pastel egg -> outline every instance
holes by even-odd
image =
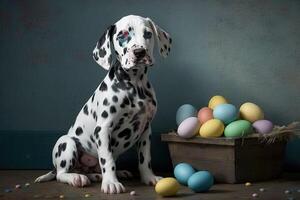
[[[205,138],[211,138],[218,137],[222,135],[224,130],[224,125],[221,120],[217,119],[211,119],[204,123],[200,128],[199,132],[200,136],[201,136]]]
[[[197,115],[197,111],[195,107],[189,104],[185,104],[181,106],[180,106],[177,111],[176,116],[176,121],[177,125],[181,124],[181,122],[187,118],[192,117],[196,117]]]
[[[228,124],[233,121],[237,119],[238,115],[238,112],[235,106],[231,104],[221,104],[217,106],[216,106],[214,110],[213,109],[213,114],[214,118],[221,120],[223,123]]]
[[[240,137],[248,135],[252,133],[253,131],[252,126],[250,122],[245,120],[239,120],[232,122],[228,125],[226,127],[224,131],[224,135],[227,137]]]
[[[258,120],[260,120],[264,119],[264,114],[261,108],[257,105],[253,103],[248,102],[243,104],[242,104],[240,108],[240,116],[241,118],[251,122],[252,123]]]
[[[204,107],[200,109],[198,113],[198,119],[200,123],[200,124],[204,124],[207,121],[211,119],[213,119],[213,111],[212,109],[207,107]]]
[[[194,191],[195,192],[205,192],[209,190],[212,186],[214,183],[214,179],[211,173],[207,171],[200,171],[195,173],[189,178],[188,183],[188,187]]]
[[[190,138],[194,136],[198,133],[200,126],[200,124],[198,118],[194,117],[190,117],[182,121],[177,130],[178,135],[181,137],[186,138]]]
[[[158,181],[155,187],[155,190],[159,195],[164,196],[175,196],[178,191],[180,186],[176,179],[171,177],[166,177],[168,178],[164,178]]]
[[[258,133],[265,134],[270,133],[273,129],[274,126],[272,122],[268,120],[257,120],[259,121],[255,121],[252,125],[256,132]]]
[[[194,168],[189,164],[187,163],[179,163],[179,165],[178,163],[174,169],[174,174],[175,178],[179,181],[178,182],[184,185],[187,185],[188,181],[188,180],[195,172]]]
[[[225,104],[229,102],[222,96],[218,95],[215,96],[213,96],[210,100],[208,106],[209,108],[213,109],[217,106],[221,104]]]

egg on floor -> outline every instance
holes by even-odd
[[[230,123],[238,118],[238,112],[235,106],[231,104],[221,104],[217,106],[216,106],[214,110],[213,111],[213,118],[221,120],[224,124],[228,124]]]
[[[257,133],[266,134],[272,132],[274,126],[272,122],[268,120],[257,120],[259,121],[255,121],[252,125],[255,130]]]
[[[253,131],[252,126],[250,122],[245,120],[239,120],[232,122],[228,125],[226,127],[224,131],[224,135],[227,137],[242,137],[250,134],[254,132]]]
[[[240,117],[245,120],[250,121],[252,123],[258,120],[260,120],[264,119],[264,114],[262,110],[259,106],[255,104],[250,102],[245,102],[247,103],[242,104],[240,108]]]
[[[223,96],[217,95],[215,96],[213,96],[210,100],[208,106],[209,108],[213,109],[217,106],[221,104],[227,104],[228,102]]]
[[[186,138],[190,138],[194,136],[198,133],[200,126],[200,124],[198,118],[194,117],[190,117],[182,121],[177,130],[178,135],[181,137]]]
[[[188,187],[194,191],[195,192],[205,192],[209,190],[212,186],[214,183],[214,179],[211,173],[207,171],[200,171],[195,173],[189,178],[188,183]]]
[[[170,196],[175,196],[178,191],[180,186],[176,179],[171,177],[167,177],[160,180],[156,183],[155,188],[156,193],[160,195],[165,197]]]
[[[187,163],[180,163],[176,165],[174,169],[174,175],[176,179],[177,179],[180,184],[187,185],[188,180],[190,177],[191,176],[195,173],[195,169],[189,164]]]
[[[201,137],[208,138],[220,137],[223,133],[224,129],[224,125],[221,120],[217,119],[211,119],[204,123],[200,128],[199,133]]]
[[[187,118],[192,117],[196,117],[197,115],[197,111],[195,107],[189,104],[185,104],[181,106],[180,106],[177,111],[176,114],[176,121],[177,125],[180,125],[182,121],[186,119]]]
[[[211,108],[207,107],[204,107],[200,109],[197,116],[200,123],[200,124],[204,124],[207,121],[211,119],[213,119],[213,110]]]

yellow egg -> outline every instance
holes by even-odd
[[[213,119],[209,120],[202,125],[199,131],[200,136],[205,137],[203,138],[207,138],[220,137],[223,133],[224,129],[224,125],[221,120],[216,119]]]
[[[159,195],[164,196],[175,196],[178,191],[180,186],[176,179],[171,177],[167,177],[169,178],[164,178],[157,182],[156,187],[155,185],[155,190]]]
[[[248,102],[243,104],[242,104],[240,108],[240,116],[241,118],[251,122],[252,123],[258,120],[260,120],[264,119],[264,114],[261,108],[257,105],[253,103]]]
[[[213,96],[210,100],[208,106],[209,108],[213,109],[217,106],[221,104],[226,104],[229,102],[222,96],[216,95],[218,96]]]

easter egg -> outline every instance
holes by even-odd
[[[217,106],[216,106],[214,110],[213,111],[213,115],[215,119],[218,119],[222,121],[223,123],[228,124],[233,121],[237,119],[238,115],[238,114],[237,110],[235,106],[231,104],[221,104]]]
[[[257,120],[259,121],[255,121],[252,125],[256,132],[258,133],[265,134],[269,133],[273,130],[273,126],[274,127],[272,122],[268,120]]]
[[[160,180],[156,183],[155,190],[159,195],[164,196],[175,196],[178,191],[180,186],[176,179],[171,177],[167,177]]]
[[[251,122],[252,123],[258,120],[260,120],[264,119],[264,114],[261,108],[257,105],[253,103],[248,102],[243,104],[242,104],[240,108],[240,116],[241,118]]]
[[[213,119],[213,111],[212,109],[207,107],[204,107],[200,109],[198,113],[198,119],[200,123],[200,124],[204,124],[207,121],[211,119]]]
[[[197,111],[195,107],[189,104],[185,104],[181,106],[180,106],[177,111],[176,115],[176,119],[177,125],[180,125],[182,121],[186,119],[187,118],[192,117],[196,117],[197,115]]]
[[[194,191],[195,192],[205,192],[209,190],[214,183],[214,179],[211,173],[207,171],[200,171],[195,173],[189,178],[188,183],[188,187]]]
[[[178,164],[177,164],[174,170],[174,175],[178,181],[180,183],[184,185],[187,185],[188,180],[195,172],[194,168],[189,164],[187,163],[180,163]]]
[[[216,95],[218,96],[213,96],[210,100],[208,106],[209,108],[213,109],[217,106],[221,104],[226,104],[229,102],[222,96]]]
[[[240,137],[245,136],[252,133],[253,131],[252,126],[250,122],[245,120],[239,120],[232,122],[228,125],[226,127],[224,131],[224,135],[227,137]]]
[[[190,138],[194,136],[198,133],[200,126],[200,124],[198,118],[194,117],[190,117],[182,121],[177,130],[178,135],[181,137],[186,138]]]
[[[204,123],[200,128],[199,132],[200,136],[201,136],[205,138],[209,138],[218,137],[222,135],[224,130],[224,124],[218,119],[211,119]]]

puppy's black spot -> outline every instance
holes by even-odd
[[[146,39],[150,39],[152,37],[152,33],[146,30],[144,30],[143,37]]]
[[[115,71],[115,67],[111,67],[110,71],[109,72],[109,76],[110,80],[113,80]]]
[[[94,52],[96,53],[93,53],[93,57],[97,62],[99,60],[98,53]]]
[[[93,103],[95,95],[95,94],[94,92],[91,100]]]
[[[102,165],[105,165],[106,161],[106,159],[102,158],[100,158],[100,161]]]
[[[127,50],[126,46],[123,50],[123,51],[124,56],[127,52]]]
[[[127,140],[131,137],[131,130],[127,128],[118,133],[118,137],[121,138],[125,137],[126,141]]]
[[[146,141],[143,141],[142,145],[143,144],[144,147],[146,145]]]
[[[105,168],[102,168],[103,175],[105,172]]]
[[[149,160],[148,164],[148,168],[151,169],[151,164]]]
[[[95,111],[93,113],[93,118],[97,121],[98,116],[97,115]]]
[[[149,88],[150,90],[151,86],[151,85],[148,81],[147,84],[147,88]]]
[[[58,157],[58,153],[56,151],[55,156],[56,159]]]
[[[99,138],[98,143],[98,145],[101,146],[101,140]]]
[[[112,62],[112,57],[111,53],[108,57],[108,63],[111,64]]]
[[[145,67],[144,72],[144,74],[146,74],[148,69],[149,68]]]
[[[60,165],[63,169],[66,165],[66,160],[62,160],[60,164]]]
[[[115,171],[115,167],[113,165],[112,170],[113,171]]]
[[[124,148],[127,148],[130,144],[129,140],[128,143],[127,141],[124,145]]]
[[[76,131],[75,132],[77,136],[81,135],[83,133],[83,129],[81,127],[77,127]]]
[[[144,157],[142,152],[140,152],[140,157],[139,158],[140,164],[143,164],[144,160]]]
[[[90,135],[90,138],[91,142],[95,143],[95,141],[92,135]]]
[[[83,109],[84,114],[88,115],[88,106],[86,104]]]
[[[103,58],[106,54],[106,50],[104,48],[100,48],[102,49],[99,49],[99,57]]]
[[[105,111],[103,111],[101,115],[103,118],[107,118],[108,117],[108,113]]]
[[[169,43],[172,44],[172,38],[169,38]]]
[[[116,113],[116,109],[115,106],[111,106],[110,109],[110,113]]]
[[[164,47],[167,51],[167,47],[168,48],[166,44],[164,44]]]
[[[91,141],[90,143],[89,141],[87,142],[88,144],[89,149],[93,148],[92,147]]]
[[[143,105],[144,105],[142,101],[139,101],[138,104],[141,108]]]
[[[115,94],[112,98],[113,102],[116,102],[114,103],[118,102],[118,98]]]
[[[99,132],[101,131],[101,127],[100,126],[96,126],[95,131],[94,129],[94,134],[97,140],[99,137]]]
[[[107,84],[103,81],[100,86],[99,89],[101,91],[106,91],[107,89]]]
[[[109,104],[107,99],[106,97],[103,101],[103,105],[108,106]]]

